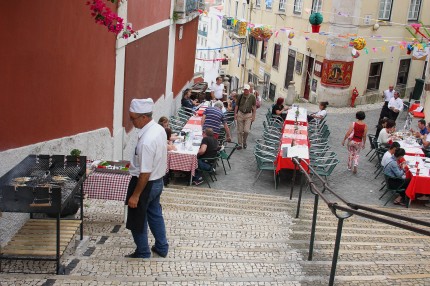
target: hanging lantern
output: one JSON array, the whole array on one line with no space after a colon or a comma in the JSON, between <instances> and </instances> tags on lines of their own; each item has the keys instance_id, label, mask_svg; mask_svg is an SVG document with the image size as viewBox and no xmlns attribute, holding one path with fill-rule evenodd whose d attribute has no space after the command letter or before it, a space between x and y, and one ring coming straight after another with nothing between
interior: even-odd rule
<instances>
[{"instance_id":1,"label":"hanging lantern","mask_svg":"<svg viewBox=\"0 0 430 286\"><path fill-rule=\"evenodd\" d=\"M354 46L355 49L357 50L361 50L366 46L366 42L364 38L357 38L353 40Z\"/></svg>"},{"instance_id":2,"label":"hanging lantern","mask_svg":"<svg viewBox=\"0 0 430 286\"><path fill-rule=\"evenodd\" d=\"M293 39L295 35L293 31L290 31L288 35L289 40L290 39Z\"/></svg>"},{"instance_id":3,"label":"hanging lantern","mask_svg":"<svg viewBox=\"0 0 430 286\"><path fill-rule=\"evenodd\" d=\"M358 58L360 55L360 54L354 47L351 52L352 57L354 58Z\"/></svg>"},{"instance_id":4,"label":"hanging lantern","mask_svg":"<svg viewBox=\"0 0 430 286\"><path fill-rule=\"evenodd\" d=\"M413 45L409 44L408 43L407 49L407 53L409 56L412 52L414 48Z\"/></svg>"},{"instance_id":5,"label":"hanging lantern","mask_svg":"<svg viewBox=\"0 0 430 286\"><path fill-rule=\"evenodd\" d=\"M309 21L312 26L312 33L319 33L320 28L321 24L323 21L323 16L321 13L317 12L316 13L312 13L309 18Z\"/></svg>"}]
</instances>

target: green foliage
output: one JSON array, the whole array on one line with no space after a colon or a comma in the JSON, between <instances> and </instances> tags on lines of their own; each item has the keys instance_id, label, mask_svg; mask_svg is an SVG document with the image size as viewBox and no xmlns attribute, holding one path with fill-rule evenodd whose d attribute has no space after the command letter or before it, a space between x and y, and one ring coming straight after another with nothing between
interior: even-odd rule
<instances>
[{"instance_id":1,"label":"green foliage","mask_svg":"<svg viewBox=\"0 0 430 286\"><path fill-rule=\"evenodd\" d=\"M80 151L82 150L77 149L73 149L70 154L71 156L78 157L80 156L82 152Z\"/></svg>"},{"instance_id":2,"label":"green foliage","mask_svg":"<svg viewBox=\"0 0 430 286\"><path fill-rule=\"evenodd\" d=\"M312 13L309 18L309 20L310 24L315 25L320 25L323 21L323 15L321 13L317 12L318 13Z\"/></svg>"},{"instance_id":3,"label":"green foliage","mask_svg":"<svg viewBox=\"0 0 430 286\"><path fill-rule=\"evenodd\" d=\"M175 11L174 11L172 17L172 19L175 23L179 18L179 16L177 12Z\"/></svg>"}]
</instances>

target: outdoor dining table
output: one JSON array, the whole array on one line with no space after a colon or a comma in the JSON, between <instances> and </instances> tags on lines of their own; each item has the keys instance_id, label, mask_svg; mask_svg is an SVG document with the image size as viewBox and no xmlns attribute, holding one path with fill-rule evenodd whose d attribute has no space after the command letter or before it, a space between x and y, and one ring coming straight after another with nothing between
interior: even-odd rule
<instances>
[{"instance_id":1,"label":"outdoor dining table","mask_svg":"<svg viewBox=\"0 0 430 286\"><path fill-rule=\"evenodd\" d=\"M209 106L210 102L211 101L206 101L202 103L199 108L196 112L196 115L201 117L208 106Z\"/></svg>"},{"instance_id":2,"label":"outdoor dining table","mask_svg":"<svg viewBox=\"0 0 430 286\"><path fill-rule=\"evenodd\" d=\"M401 145L399 146L404 149L407 156L408 155L413 156L418 155L416 156L424 157L425 155L420 145L416 141L411 143L412 142L408 142L405 140L401 140L397 142Z\"/></svg>"},{"instance_id":3,"label":"outdoor dining table","mask_svg":"<svg viewBox=\"0 0 430 286\"><path fill-rule=\"evenodd\" d=\"M118 173L107 173L94 171L89 175L84 183L83 188L87 198L95 199L110 200L121 201L125 201L128 187L131 176L127 173L120 174Z\"/></svg>"},{"instance_id":4,"label":"outdoor dining table","mask_svg":"<svg viewBox=\"0 0 430 286\"><path fill-rule=\"evenodd\" d=\"M200 146L196 144L188 144L188 146L181 142L175 142L174 144L177 149L176 151L168 151L168 157L167 170L186 171L191 173L190 180L190 184L192 183L192 179L198 166L197 154ZM197 138L202 138L202 126L201 117L196 116L192 116L187 122L185 126L183 127L183 131L192 131ZM200 139L195 139L195 143Z\"/></svg>"},{"instance_id":5,"label":"outdoor dining table","mask_svg":"<svg viewBox=\"0 0 430 286\"><path fill-rule=\"evenodd\" d=\"M408 163L409 170L411 174L411 180L406 190L406 194L410 200L415 200L417 194L430 194L430 158L410 156L403 156ZM416 163L418 160L418 165L419 173L417 173Z\"/></svg>"},{"instance_id":6,"label":"outdoor dining table","mask_svg":"<svg viewBox=\"0 0 430 286\"><path fill-rule=\"evenodd\" d=\"M285 121L285 124L295 125L294 124L296 120L296 114L297 108L299 109L299 114L297 118L297 121L299 124L307 126L308 125L307 118L307 110L304 108L297 107L292 107L292 108L288 110Z\"/></svg>"},{"instance_id":7,"label":"outdoor dining table","mask_svg":"<svg viewBox=\"0 0 430 286\"><path fill-rule=\"evenodd\" d=\"M295 169L295 165L292 160L293 156L305 160L300 163L304 169L308 169L307 163L309 164L310 160L309 153L309 144L306 109L300 108L300 114L297 119L297 126L294 125L295 121L295 112L288 112L294 115L293 119L287 115L287 117L284 123L280 145L280 147L277 158L276 173L283 169ZM306 119L306 122L302 121Z\"/></svg>"}]
</instances>

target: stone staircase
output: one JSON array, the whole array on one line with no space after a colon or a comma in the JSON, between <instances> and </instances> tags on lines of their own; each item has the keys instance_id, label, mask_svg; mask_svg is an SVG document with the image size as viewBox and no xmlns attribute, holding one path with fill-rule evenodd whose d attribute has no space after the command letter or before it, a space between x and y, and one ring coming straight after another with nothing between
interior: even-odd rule
<instances>
[{"instance_id":1,"label":"stone staircase","mask_svg":"<svg viewBox=\"0 0 430 286\"><path fill-rule=\"evenodd\" d=\"M313 261L307 261L311 220L313 206L312 202L303 202L299 220L294 218L296 201L281 197L198 188L173 187L164 190L162 202L170 246L168 258L155 257L149 260L126 259L122 256L135 250L131 236L122 223L124 206L121 202L90 200L86 201L85 239L76 248L70 250L63 260L67 275L0 273L0 285L234 285L327 285L331 264L337 221L324 204L320 204ZM358 217L354 217L345 221L336 279L336 285L430 285L430 238ZM22 267L35 273L49 266L49 262L15 262L3 264L3 269L10 271ZM428 212L421 210L394 209L398 213L428 219Z\"/></svg>"}]
</instances>

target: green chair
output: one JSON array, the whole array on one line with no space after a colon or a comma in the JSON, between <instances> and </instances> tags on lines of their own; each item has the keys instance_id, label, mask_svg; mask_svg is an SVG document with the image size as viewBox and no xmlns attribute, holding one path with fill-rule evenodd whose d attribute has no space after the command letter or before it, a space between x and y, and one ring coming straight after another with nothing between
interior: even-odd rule
<instances>
[{"instance_id":1,"label":"green chair","mask_svg":"<svg viewBox=\"0 0 430 286\"><path fill-rule=\"evenodd\" d=\"M231 166L229 161L232 155L240 144L233 142L224 142L223 148L220 150L219 155L224 169L225 175L227 175L225 166L224 161L225 160L226 160L230 169L231 169Z\"/></svg>"},{"instance_id":2,"label":"green chair","mask_svg":"<svg viewBox=\"0 0 430 286\"><path fill-rule=\"evenodd\" d=\"M337 165L338 165L339 161L337 158L318 158L314 160L314 162L310 166L314 169L313 174L317 174L320 176L325 177L325 178L327 182L327 177L329 177Z\"/></svg>"},{"instance_id":3,"label":"green chair","mask_svg":"<svg viewBox=\"0 0 430 286\"><path fill-rule=\"evenodd\" d=\"M387 193L391 193L391 195L387 201L385 202L384 206L388 205L387 204L395 195L405 191L405 189L403 186L405 180L400 178L393 178L384 174L385 184L386 188L384 193L380 196L379 200L381 200ZM399 183L397 187L390 186L389 181L391 179L395 179L399 181Z\"/></svg>"},{"instance_id":4,"label":"green chair","mask_svg":"<svg viewBox=\"0 0 430 286\"><path fill-rule=\"evenodd\" d=\"M263 170L264 171L269 171L273 172L274 179L275 185L275 189L277 189L277 186L278 176L276 172L276 163L277 159L276 155L268 153L256 146L254 153L255 158L257 163L258 173L254 182L253 181L253 185L255 185L259 178Z\"/></svg>"},{"instance_id":5,"label":"green chair","mask_svg":"<svg viewBox=\"0 0 430 286\"><path fill-rule=\"evenodd\" d=\"M209 178L212 182L217 181L216 174L216 170L217 162L219 158L219 156L218 156L214 158L201 158L199 159L203 160L210 165L210 169L209 170L205 170L198 168L196 169L202 173L202 177L204 181L208 184L209 188L211 188L209 180Z\"/></svg>"}]
</instances>

